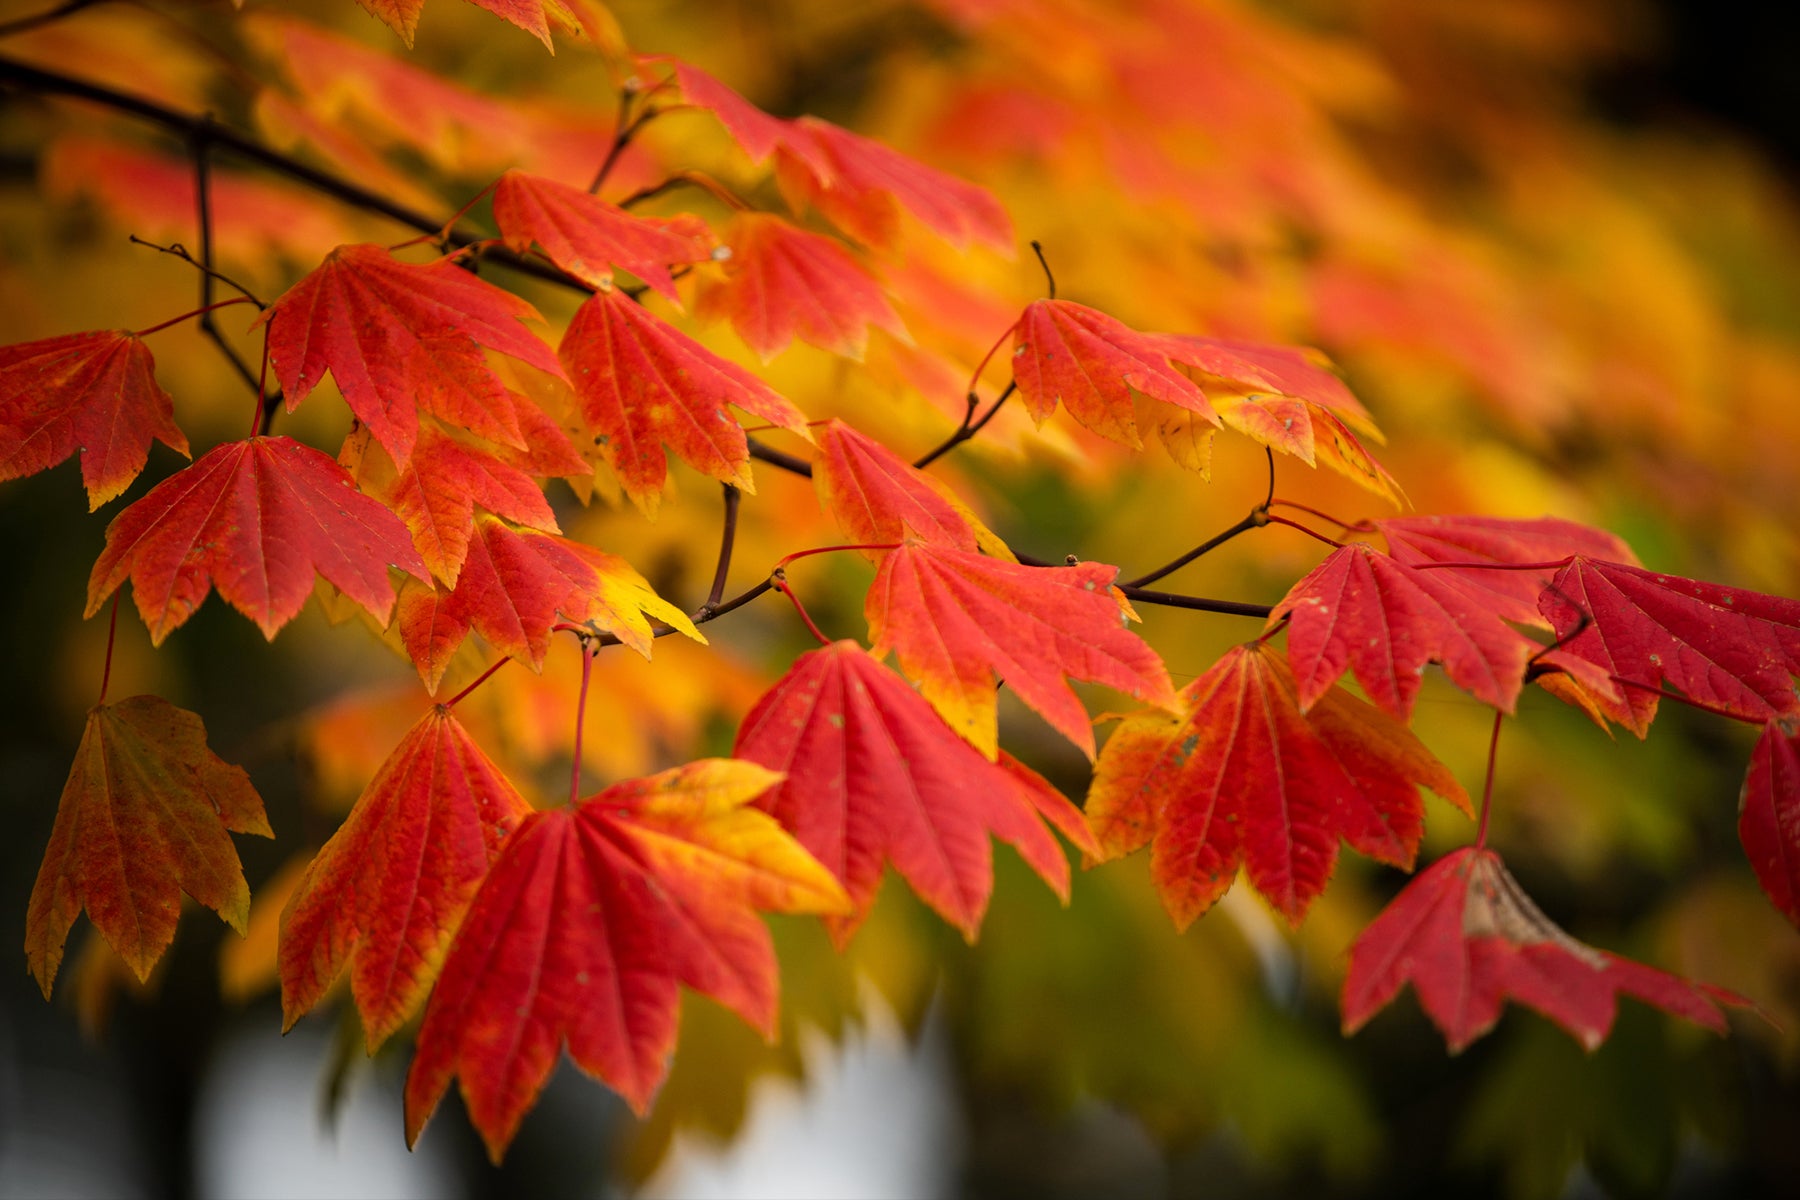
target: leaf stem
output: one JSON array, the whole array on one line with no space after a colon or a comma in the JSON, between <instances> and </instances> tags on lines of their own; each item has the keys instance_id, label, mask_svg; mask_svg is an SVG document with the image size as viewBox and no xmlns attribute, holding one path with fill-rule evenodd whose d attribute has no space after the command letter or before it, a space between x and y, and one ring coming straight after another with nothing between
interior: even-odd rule
<instances>
[{"instance_id":1,"label":"leaf stem","mask_svg":"<svg viewBox=\"0 0 1800 1200\"><path fill-rule=\"evenodd\" d=\"M800 559L831 552L858 550L873 550L890 551L900 548L900 543L859 543L857 544L840 544L811 548L789 554L778 560L775 568L778 572L791 563Z\"/></svg>"},{"instance_id":2,"label":"leaf stem","mask_svg":"<svg viewBox=\"0 0 1800 1200\"><path fill-rule=\"evenodd\" d=\"M577 632L582 659L582 671L576 711L569 804L573 808L579 800L585 708L591 677L592 665L595 654L588 645L589 637L585 632Z\"/></svg>"},{"instance_id":3,"label":"leaf stem","mask_svg":"<svg viewBox=\"0 0 1800 1200\"><path fill-rule=\"evenodd\" d=\"M509 656L504 656L487 668L472 682L466 686L448 700L443 703L443 707L447 709L452 708L483 684L504 666L512 660Z\"/></svg>"},{"instance_id":4,"label":"leaf stem","mask_svg":"<svg viewBox=\"0 0 1800 1200\"><path fill-rule=\"evenodd\" d=\"M135 331L135 336L144 337L189 320L222 308L247 303L255 303L251 299L244 297L235 297L211 303L203 307L192 310L149 327Z\"/></svg>"},{"instance_id":5,"label":"leaf stem","mask_svg":"<svg viewBox=\"0 0 1800 1200\"><path fill-rule=\"evenodd\" d=\"M1115 585L1130 600L1159 606L1267 619L1274 609L1269 605L1216 599L1152 590L1134 586Z\"/></svg>"},{"instance_id":6,"label":"leaf stem","mask_svg":"<svg viewBox=\"0 0 1800 1200\"><path fill-rule=\"evenodd\" d=\"M1316 531L1302 524L1281 516L1273 514L1267 514L1268 523L1281 525L1293 528L1325 544L1341 550L1345 544Z\"/></svg>"},{"instance_id":7,"label":"leaf stem","mask_svg":"<svg viewBox=\"0 0 1800 1200\"><path fill-rule=\"evenodd\" d=\"M1505 715L1504 711L1496 710L1491 736L1475 847L1478 851L1486 847L1491 811L1491 800L1495 775L1498 742Z\"/></svg>"},{"instance_id":8,"label":"leaf stem","mask_svg":"<svg viewBox=\"0 0 1800 1200\"><path fill-rule=\"evenodd\" d=\"M722 487L724 499L724 514L721 533L721 542L713 580L701 612L715 611L722 599L729 572L735 541L741 497L740 490L730 483L723 483Z\"/></svg>"},{"instance_id":9,"label":"leaf stem","mask_svg":"<svg viewBox=\"0 0 1800 1200\"><path fill-rule=\"evenodd\" d=\"M116 591L110 608L109 627L105 655L102 681L96 706L104 704L109 688L115 641L119 604L124 592Z\"/></svg>"},{"instance_id":10,"label":"leaf stem","mask_svg":"<svg viewBox=\"0 0 1800 1200\"><path fill-rule=\"evenodd\" d=\"M1370 525L1366 520L1353 523L1347 523L1327 512L1302 503L1275 497L1273 493L1273 480L1271 477L1271 487L1267 506L1272 508L1277 507L1294 509L1330 522L1342 529L1348 531L1354 530L1361 531L1369 529Z\"/></svg>"},{"instance_id":11,"label":"leaf stem","mask_svg":"<svg viewBox=\"0 0 1800 1200\"><path fill-rule=\"evenodd\" d=\"M1508 571L1538 571L1558 569L1568 565L1574 556L1568 556L1560 560L1524 563L1480 562L1435 562L1410 564L1414 570L1447 569L1495 570Z\"/></svg>"},{"instance_id":12,"label":"leaf stem","mask_svg":"<svg viewBox=\"0 0 1800 1200\"><path fill-rule=\"evenodd\" d=\"M831 645L830 640L823 634L786 581L785 573L779 567L770 575L770 586L785 595L791 602L808 629L822 645Z\"/></svg>"},{"instance_id":13,"label":"leaf stem","mask_svg":"<svg viewBox=\"0 0 1800 1200\"><path fill-rule=\"evenodd\" d=\"M1752 716L1688 697L1680 693L1669 691L1661 687L1614 674L1609 674L1609 680L1626 687L1654 694L1660 698L1673 700L1700 711L1724 718L1755 724L1763 724L1782 715L1772 708L1768 715Z\"/></svg>"},{"instance_id":14,"label":"leaf stem","mask_svg":"<svg viewBox=\"0 0 1800 1200\"><path fill-rule=\"evenodd\" d=\"M1055 278L1049 265L1040 241L1034 239L1029 243L1046 277L1048 288L1048 299L1055 300L1057 292L1057 286Z\"/></svg>"}]
</instances>

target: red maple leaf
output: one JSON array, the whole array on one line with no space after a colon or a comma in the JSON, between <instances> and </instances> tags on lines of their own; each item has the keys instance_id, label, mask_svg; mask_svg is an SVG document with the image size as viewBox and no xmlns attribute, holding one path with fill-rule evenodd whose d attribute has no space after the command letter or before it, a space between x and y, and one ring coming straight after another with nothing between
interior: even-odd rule
<instances>
[{"instance_id":1,"label":"red maple leaf","mask_svg":"<svg viewBox=\"0 0 1800 1200\"><path fill-rule=\"evenodd\" d=\"M612 286L614 267L627 271L674 302L680 303L669 266L711 261L712 237L704 222L689 214L669 219L636 216L581 189L512 169L501 176L494 194L494 215L508 246L522 253L534 240L557 266L598 289Z\"/></svg>"},{"instance_id":2,"label":"red maple leaf","mask_svg":"<svg viewBox=\"0 0 1800 1200\"><path fill-rule=\"evenodd\" d=\"M1759 882L1773 904L1794 924L1800 927L1800 738L1791 722L1769 721L1754 750L1740 801L1739 836Z\"/></svg>"},{"instance_id":3,"label":"red maple leaf","mask_svg":"<svg viewBox=\"0 0 1800 1200\"><path fill-rule=\"evenodd\" d=\"M1644 736L1657 708L1656 690L1668 681L1688 698L1738 719L1758 722L1800 714L1793 677L1800 672L1800 601L1647 571L1639 567L1576 557L1557 574L1539 600L1540 611L1562 641L1562 653L1595 664L1609 675L1637 684L1613 702L1598 696L1597 705L1611 719Z\"/></svg>"},{"instance_id":4,"label":"red maple leaf","mask_svg":"<svg viewBox=\"0 0 1800 1200\"><path fill-rule=\"evenodd\" d=\"M244 932L251 898L229 832L272 836L261 801L243 770L216 757L207 745L201 718L147 694L90 710L27 910L25 947L29 966L47 999L62 959L65 938L83 907L95 927L140 979L144 979L174 938L183 891L220 914L240 934Z\"/></svg>"},{"instance_id":5,"label":"red maple leaf","mask_svg":"<svg viewBox=\"0 0 1800 1200\"><path fill-rule=\"evenodd\" d=\"M92 616L109 595L129 577L138 609L156 644L187 620L212 588L271 637L306 604L316 572L385 623L394 600L390 566L427 579L427 571L401 521L378 502L357 492L345 470L325 454L285 437L259 437L220 445L156 487L113 519L89 581L86 615Z\"/></svg>"},{"instance_id":6,"label":"red maple leaf","mask_svg":"<svg viewBox=\"0 0 1800 1200\"><path fill-rule=\"evenodd\" d=\"M939 236L960 247L978 241L1010 254L1013 246L1013 228L1004 208L988 190L930 167L877 141L809 115L794 120L777 156L778 179L789 202L798 208L809 203L847 233L872 246L892 246L900 237L900 213L906 212Z\"/></svg>"},{"instance_id":7,"label":"red maple leaf","mask_svg":"<svg viewBox=\"0 0 1800 1200\"><path fill-rule=\"evenodd\" d=\"M1228 891L1242 865L1255 889L1296 926L1323 891L1335 866L1340 838L1361 854L1409 869L1423 829L1422 785L1468 812L1467 796L1455 779L1404 726L1340 688L1331 688L1306 712L1299 705L1293 676L1281 655L1259 642L1236 648L1180 693L1177 713L1145 712L1127 718L1110 737L1097 765L1085 812L1107 859L1152 844L1152 877L1176 926L1185 928Z\"/></svg>"},{"instance_id":8,"label":"red maple leaf","mask_svg":"<svg viewBox=\"0 0 1800 1200\"><path fill-rule=\"evenodd\" d=\"M309 864L283 914L278 956L285 1030L321 999L348 962L352 987L370 1053L411 1017L428 992L460 920L503 840L532 810L503 774L483 753L447 708L438 706L416 724L377 771L342 825Z\"/></svg>"},{"instance_id":9,"label":"red maple leaf","mask_svg":"<svg viewBox=\"0 0 1800 1200\"><path fill-rule=\"evenodd\" d=\"M822 501L848 537L861 544L892 544L911 538L966 551L976 551L979 540L967 511L936 488L929 477L881 444L835 418L825 425L812 475Z\"/></svg>"},{"instance_id":10,"label":"red maple leaf","mask_svg":"<svg viewBox=\"0 0 1800 1200\"><path fill-rule=\"evenodd\" d=\"M506 388L482 358L483 346L553 374L562 371L550 349L518 322L539 317L532 305L445 260L423 265L402 263L379 245L346 245L334 249L319 266L278 299L259 320L268 322L269 356L291 412L330 372L353 412L402 466L409 458L417 432L422 390L430 408L486 437L492 434L470 422L470 413L511 409ZM519 441L516 425L505 440Z\"/></svg>"},{"instance_id":11,"label":"red maple leaf","mask_svg":"<svg viewBox=\"0 0 1800 1200\"><path fill-rule=\"evenodd\" d=\"M1352 949L1342 997L1344 1032L1353 1034L1411 982L1425 1011L1455 1054L1494 1027L1508 999L1523 1003L1559 1024L1591 1051L1611 1032L1618 994L1629 995L1723 1034L1727 1027L1720 1004L1747 1005L1743 998L1719 988L1694 983L1578 942L1549 920L1526 895L1493 851L1470 846L1448 855L1417 876L1361 934Z\"/></svg>"},{"instance_id":12,"label":"red maple leaf","mask_svg":"<svg viewBox=\"0 0 1800 1200\"><path fill-rule=\"evenodd\" d=\"M714 354L654 316L622 292L602 291L580 306L559 348L586 420L602 440L602 449L628 494L648 514L657 510L667 470L664 443L700 472L754 493L746 435L724 409L733 405L785 429L805 430L805 415L750 372Z\"/></svg>"},{"instance_id":13,"label":"red maple leaf","mask_svg":"<svg viewBox=\"0 0 1800 1200\"><path fill-rule=\"evenodd\" d=\"M1198 384L1171 364L1164 336L1140 333L1099 310L1062 300L1039 300L1026 307L1014 332L1013 370L1020 394L1034 419L1041 423L1061 404L1076 421L1104 437L1136 448L1142 446L1133 412L1133 391L1191 412L1214 427L1221 422Z\"/></svg>"},{"instance_id":14,"label":"red maple leaf","mask_svg":"<svg viewBox=\"0 0 1800 1200\"><path fill-rule=\"evenodd\" d=\"M1409 718L1426 663L1441 662L1451 682L1499 710L1511 713L1523 684L1527 661L1537 646L1440 572L1407 567L1361 543L1342 546L1293 587L1269 615L1270 629L1287 622L1289 651L1303 708L1310 706L1350 669L1371 700L1398 718Z\"/></svg>"},{"instance_id":15,"label":"red maple leaf","mask_svg":"<svg viewBox=\"0 0 1800 1200\"><path fill-rule=\"evenodd\" d=\"M773 214L746 212L736 215L722 238L731 251L722 280L702 282L698 303L698 314L709 319L727 317L736 332L765 362L797 337L809 344L860 361L871 325L904 340L908 334L881 286L842 244L826 236L801 229Z\"/></svg>"},{"instance_id":16,"label":"red maple leaf","mask_svg":"<svg viewBox=\"0 0 1800 1200\"><path fill-rule=\"evenodd\" d=\"M706 759L650 778L616 784L572 807L534 812L507 839L462 922L430 1000L406 1088L406 1136L412 1145L455 1075L471 1117L497 1163L565 1046L578 1066L612 1086L641 1114L662 1080L675 1044L680 984L711 996L766 1034L772 1032L777 1000L777 967L769 936L756 911L836 913L848 904L835 879L750 802L780 777L750 762Z\"/></svg>"},{"instance_id":17,"label":"red maple leaf","mask_svg":"<svg viewBox=\"0 0 1800 1200\"><path fill-rule=\"evenodd\" d=\"M995 676L1092 758L1095 744L1088 712L1065 682L1065 676L1107 685L1152 704L1173 704L1174 692L1159 656L1127 627L1126 610L1110 587L1118 569L1098 562L1059 568L1027 567L928 542L910 541L883 557L864 605L875 655L894 651L902 669L953 728L991 759L997 751Z\"/></svg>"},{"instance_id":18,"label":"red maple leaf","mask_svg":"<svg viewBox=\"0 0 1800 1200\"><path fill-rule=\"evenodd\" d=\"M540 668L555 624L560 618L613 634L648 658L652 633L646 617L654 617L700 641L705 641L686 614L660 597L634 568L622 559L569 539L538 531L514 529L494 517L478 517L455 588L407 586L402 590L397 611L402 641L429 689L435 690L454 653L473 628L497 650Z\"/></svg>"},{"instance_id":19,"label":"red maple leaf","mask_svg":"<svg viewBox=\"0 0 1800 1200\"><path fill-rule=\"evenodd\" d=\"M1637 558L1623 540L1608 532L1558 518L1514 519L1472 515L1434 515L1376 520L1372 525L1385 536L1390 557L1405 566L1433 566L1434 573L1451 580L1507 621L1547 628L1548 623L1539 611L1538 598L1555 573L1555 567L1532 570L1446 567L1442 564L1492 564L1497 567L1518 564L1557 562L1578 555L1636 565Z\"/></svg>"},{"instance_id":20,"label":"red maple leaf","mask_svg":"<svg viewBox=\"0 0 1800 1200\"><path fill-rule=\"evenodd\" d=\"M574 13L559 0L469 0L473 4L498 16L535 37L554 54L549 22L553 18L559 27L568 30L580 28L580 22ZM356 0L364 9L395 31L409 49L413 48L416 29L426 0Z\"/></svg>"},{"instance_id":21,"label":"red maple leaf","mask_svg":"<svg viewBox=\"0 0 1800 1200\"><path fill-rule=\"evenodd\" d=\"M443 433L433 425L426 424L405 469L396 473L384 452L371 448L366 429L352 434L339 458L348 465L354 459L359 483L378 497L405 523L422 558L434 576L454 588L474 530L474 512L477 507L527 527L553 533L560 532L554 514L537 482L526 472L483 449Z\"/></svg>"},{"instance_id":22,"label":"red maple leaf","mask_svg":"<svg viewBox=\"0 0 1800 1200\"><path fill-rule=\"evenodd\" d=\"M1300 347L1257 343L1182 334L1151 335L1161 343L1170 359L1192 369L1190 373L1210 397L1215 391L1291 398L1332 412L1352 426L1372 435L1377 432L1372 418L1339 377L1328 370L1321 355Z\"/></svg>"},{"instance_id":23,"label":"red maple leaf","mask_svg":"<svg viewBox=\"0 0 1800 1200\"><path fill-rule=\"evenodd\" d=\"M94 331L0 347L0 481L24 477L54 467L78 452L91 512L124 491L145 465L153 438L188 456L187 438L174 423L171 397L155 381L153 356L138 335L123 331Z\"/></svg>"},{"instance_id":24,"label":"red maple leaf","mask_svg":"<svg viewBox=\"0 0 1800 1200\"><path fill-rule=\"evenodd\" d=\"M760 163L774 154L782 190L796 207L810 203L844 230L868 244L890 246L898 235L900 211L909 212L925 226L958 246L976 240L1009 252L1014 232L1003 207L987 190L937 170L873 140L810 116L789 121L766 114L711 75L670 56L640 56L646 66L670 65L686 103L712 112L753 161Z\"/></svg>"},{"instance_id":25,"label":"red maple leaf","mask_svg":"<svg viewBox=\"0 0 1800 1200\"><path fill-rule=\"evenodd\" d=\"M974 942L993 886L989 836L1008 842L1066 902L1068 863L1039 818L1048 819L1089 853L1097 851L1078 810L1043 780L1009 759L991 763L961 738L906 683L855 642L844 640L803 655L745 717L733 754L787 774L757 802L843 883L855 907L853 915L827 919L834 941L845 944L871 908L888 862L926 903Z\"/></svg>"}]
</instances>

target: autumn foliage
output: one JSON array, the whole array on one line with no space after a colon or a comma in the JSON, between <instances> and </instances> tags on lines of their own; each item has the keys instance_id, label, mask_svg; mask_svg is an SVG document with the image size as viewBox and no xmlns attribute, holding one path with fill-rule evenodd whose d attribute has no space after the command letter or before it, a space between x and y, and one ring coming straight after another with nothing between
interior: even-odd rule
<instances>
[{"instance_id":1,"label":"autumn foliage","mask_svg":"<svg viewBox=\"0 0 1800 1200\"><path fill-rule=\"evenodd\" d=\"M1735 746L1744 786L1702 798L1738 823L1741 874L1800 926L1800 600L1784 497L1717 510L1699 480L1750 476L1678 387L1682 376L1554 256L1517 260L1412 211L1431 169L1383 181L1350 131L1361 121L1403 147L1434 134L1393 109L1396 88L1432 94L1397 25L1388 73L1337 42L1215 3L1101 6L944 0L923 7L964 45L963 71L917 66L937 118L890 120L883 136L754 104L691 38L637 37L591 0L478 4L555 52L528 72L579 84L481 91L433 71L433 22L517 35L447 2L363 3L329 26L282 11L83 12L5 26L0 85L33 101L44 191L83 197L163 280L144 294L47 303L0 352L0 481L72 468L105 526L83 613L104 630L108 681L126 591L152 646L178 641L213 593L269 638L365 649L372 680L292 719L296 747L357 797L317 834L271 826L249 776L209 745L202 718L152 694L93 701L24 919L28 968L49 998L78 912L141 980L175 939L182 892L245 932L289 1027L331 1003L353 1004L367 1052L411 1044L404 1136L416 1140L454 1082L493 1159L503 1157L563 1053L646 1114L671 1071L685 987L780 1039L783 962L763 913L816 917L848 966L930 957L879 918L901 886L969 943L1058 938L1052 921L987 919L1020 878L995 857L1002 842L1082 921L1116 921L1144 876L1169 920L1144 936L1167 948L1209 912L1317 956L1354 1034L1410 987L1452 1054L1488 1034L1509 1002L1538 1010L1591 1051L1610 1035L1621 995L1726 1035L1755 1002L1637 938L1637 959L1565 933L1502 863L1533 852L1506 809L1526 786L1494 772L1507 753L1552 753L1511 730L1586 721L1587 755L1624 759L1669 708L1756 730ZM1543 187L1500 217L1544 246L1572 246L1622 199L1562 173L1528 135L1517 170ZM105 49L160 22L231 50L232 74L178 49L139 76ZM256 910L231 834L270 835L296 854L288 890ZM1436 115L1482 131L1466 152L1487 171L1511 142L1463 96ZM1800 381L1800 357L1761 348L1772 378L1735 389L1749 407ZM1611 230L1589 252L1610 262L1675 250Z\"/></svg>"}]
</instances>

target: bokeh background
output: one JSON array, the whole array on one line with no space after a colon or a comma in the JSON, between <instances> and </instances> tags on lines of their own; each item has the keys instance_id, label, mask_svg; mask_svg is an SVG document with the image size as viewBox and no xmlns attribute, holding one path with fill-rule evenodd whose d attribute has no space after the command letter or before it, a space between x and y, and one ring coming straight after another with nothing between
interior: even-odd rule
<instances>
[{"instance_id":1,"label":"bokeh background","mask_svg":"<svg viewBox=\"0 0 1800 1200\"><path fill-rule=\"evenodd\" d=\"M365 629L332 625L318 604L273 642L212 601L159 650L124 610L110 695L152 691L205 716L214 749L251 771L279 837L238 843L258 904L246 942L197 910L146 987L79 926L51 1004L21 970L0 973L0 1195L604 1195L645 1187L664 1195L1283 1196L1775 1195L1800 1172L1800 939L1759 894L1735 840L1736 802L1753 732L1668 706L1648 741L1608 737L1546 695L1531 697L1501 743L1494 839L1534 898L1578 937L1753 996L1773 1021L1739 1018L1723 1041L1627 1002L1612 1039L1593 1056L1527 1012L1454 1059L1409 999L1345 1040L1334 1004L1346 947L1404 878L1348 860L1307 926L1291 935L1242 890L1183 936L1170 929L1137 859L1080 874L1066 911L1006 851L981 943L969 948L891 882L868 926L841 957L810 922L780 920L785 1035L772 1047L708 1002L689 1001L672 1078L646 1122L564 1065L502 1168L489 1168L451 1101L409 1158L399 1136L404 1043L371 1062L341 1004L281 1040L270 958L283 891L426 700L410 670ZM1795 21L1772 5L1611 0L1288 0L1280 2L621 0L611 8L633 49L681 54L775 113L825 115L993 188L1054 264L1061 292L1140 326L1318 345L1335 358L1390 438L1379 454L1421 512L1553 513L1617 530L1657 569L1800 596L1800 130ZM540 44L458 0L430 0L411 53L353 3L102 3L0 51L219 117L445 216L507 165L584 180L610 136L615 78L603 55ZM0 93L0 304L8 343L93 327L145 327L191 306L191 271L124 239L192 240L180 147L98 111ZM0 924L16 934L105 651L105 619L80 620L85 580L115 506L88 515L74 466L1 486ZM1058 418L1039 432L1011 411L943 471L1018 550L1150 568L1235 520L1261 494L1261 450L1222 440L1210 483L1100 443ZM1043 283L1034 264L919 242L880 269L914 340L875 339L861 369L797 347L769 364L767 377L815 417L841 412L895 445L928 447L952 425L970 367ZM603 658L585 739L593 778L625 777L728 748L737 719L805 638L772 604L709 627L716 645ZM272 296L338 242L405 236L367 214L296 200L286 183L220 164L220 265ZM658 522L558 490L565 529L626 556L679 604L703 594L716 540L716 488L681 474ZM573 653L535 675L510 667L460 709L517 771L554 797L569 765ZM155 343L160 373L197 448L242 433L247 398L198 333L173 330ZM1170 580L1191 593L1272 602L1319 557L1303 539L1262 530ZM771 204L776 191L699 117L659 121L620 172L624 188L693 162ZM806 486L764 472L739 545L742 583L792 548L834 540ZM1490 714L1430 679L1415 727L1468 784L1479 781ZM1254 630L1231 618L1146 611L1145 633L1184 683ZM856 637L864 569L849 561L796 576L829 633ZM1002 739L1078 797L1086 764L1015 709ZM1352 519L1386 510L1344 482L1284 461L1279 491ZM388 60L425 68L445 82L401 105L366 82ZM323 394L280 428L335 451L345 413ZM1429 810L1428 855L1466 843L1469 825L1441 804ZM353 165L303 121L322 121L373 153ZM160 448L127 501L180 463ZM508 279L561 321L569 300ZM726 329L705 328L709 345L744 357Z\"/></svg>"}]
</instances>

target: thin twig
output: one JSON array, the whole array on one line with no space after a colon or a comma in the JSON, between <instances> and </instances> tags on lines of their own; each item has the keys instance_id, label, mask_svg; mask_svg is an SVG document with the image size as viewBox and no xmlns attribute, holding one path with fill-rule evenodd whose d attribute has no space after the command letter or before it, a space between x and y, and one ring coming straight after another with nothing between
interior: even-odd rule
<instances>
[{"instance_id":1,"label":"thin twig","mask_svg":"<svg viewBox=\"0 0 1800 1200\"><path fill-rule=\"evenodd\" d=\"M724 513L721 535L721 543L712 583L706 601L702 607L703 612L714 611L721 602L729 572L736 534L741 492L733 485L725 482L722 486L724 495Z\"/></svg>"},{"instance_id":2,"label":"thin twig","mask_svg":"<svg viewBox=\"0 0 1800 1200\"><path fill-rule=\"evenodd\" d=\"M953 448L977 435L994 417L1001 406L1016 391L1016 380L1010 382L979 419L971 420L975 407L975 395L972 390L969 395L970 403L962 423L946 440L914 462L914 468L923 469Z\"/></svg>"},{"instance_id":3,"label":"thin twig","mask_svg":"<svg viewBox=\"0 0 1800 1200\"><path fill-rule=\"evenodd\" d=\"M1247 531L1268 525L1270 517L1266 507L1259 506L1253 509L1235 524L1161 567L1120 585L1124 587L1141 587L1167 576Z\"/></svg>"},{"instance_id":4,"label":"thin twig","mask_svg":"<svg viewBox=\"0 0 1800 1200\"><path fill-rule=\"evenodd\" d=\"M253 391L257 399L258 411L254 427L256 433L267 433L274 411L261 387L261 382L226 339L213 316L213 303L216 269L214 264L211 207L210 150L215 124L209 112L202 116L191 133L189 142L193 156L196 217L200 249L199 270L200 328L239 376Z\"/></svg>"}]
</instances>

